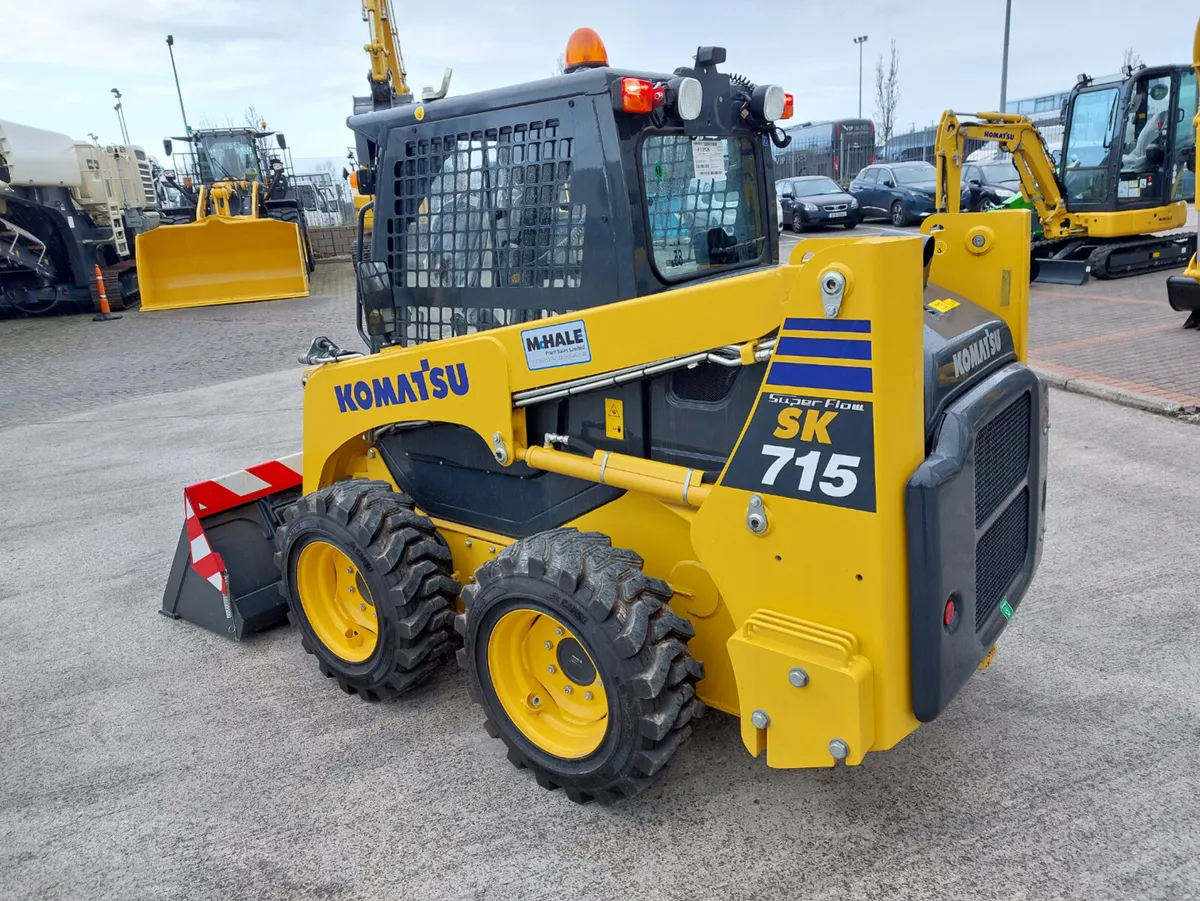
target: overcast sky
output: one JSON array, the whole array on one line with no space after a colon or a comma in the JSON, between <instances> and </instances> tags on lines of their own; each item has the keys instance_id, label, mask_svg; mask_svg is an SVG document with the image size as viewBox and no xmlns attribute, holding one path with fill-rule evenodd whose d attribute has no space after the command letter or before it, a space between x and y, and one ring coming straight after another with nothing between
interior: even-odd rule
<instances>
[{"instance_id":1,"label":"overcast sky","mask_svg":"<svg viewBox=\"0 0 1200 901\"><path fill-rule=\"evenodd\" d=\"M727 70L741 72L757 83L779 83L796 96L796 121L857 114L859 61L853 36L865 34L863 113L873 115L875 61L894 38L901 56L898 129L931 122L944 109L994 109L998 105L1005 0L933 3L838 0L693 0L689 2L518 0L445 0L418 4L397 0L397 15L419 9L421 21L400 20L399 34L411 86L436 85L445 67L454 68L453 94L548 76L573 29L586 24L601 33L613 65L667 71L689 63L697 45L716 44L728 48ZM254 105L273 129L282 130L297 157L343 157L353 141L345 124L354 94L366 94L367 29L355 0L0 0L5 45L0 73L0 118L86 137L92 131L105 143L120 139L110 87L122 90L131 141L161 155L161 137L183 133L165 38L171 32L189 122L241 120L246 107ZM1200 7L1196 0L1160 0L1144 4L1103 0L1013 0L1008 97L1012 99L1069 89L1078 73L1098 74L1116 71L1128 45L1148 63L1190 62L1192 37ZM1138 10L1148 11L1145 26L1134 21Z\"/></svg>"}]
</instances>

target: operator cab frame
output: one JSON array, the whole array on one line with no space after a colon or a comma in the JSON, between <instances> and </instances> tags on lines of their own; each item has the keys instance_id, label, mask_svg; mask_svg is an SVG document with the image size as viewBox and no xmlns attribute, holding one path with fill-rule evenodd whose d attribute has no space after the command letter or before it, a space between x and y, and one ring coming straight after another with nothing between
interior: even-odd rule
<instances>
[{"instance_id":1,"label":"operator cab frame","mask_svg":"<svg viewBox=\"0 0 1200 901\"><path fill-rule=\"evenodd\" d=\"M759 86L717 70L726 53L719 47L699 47L694 64L667 74L610 68L602 44L593 59L569 60L565 74L541 81L354 116L347 120L373 164L359 174L360 191L374 194L371 262L359 262L360 333L370 348L419 343L645 296L703 279L779 262L771 142L787 144L774 120L791 116L790 97L776 86Z\"/></svg>"},{"instance_id":2,"label":"operator cab frame","mask_svg":"<svg viewBox=\"0 0 1200 901\"><path fill-rule=\"evenodd\" d=\"M1064 138L1058 173L1070 209L1080 212L1108 212L1162 207L1182 199L1182 175L1190 155L1195 153L1195 131L1191 123L1197 109L1197 77L1192 66L1168 65L1128 69L1118 75L1094 79L1082 74L1070 93L1064 113Z\"/></svg>"}]
</instances>

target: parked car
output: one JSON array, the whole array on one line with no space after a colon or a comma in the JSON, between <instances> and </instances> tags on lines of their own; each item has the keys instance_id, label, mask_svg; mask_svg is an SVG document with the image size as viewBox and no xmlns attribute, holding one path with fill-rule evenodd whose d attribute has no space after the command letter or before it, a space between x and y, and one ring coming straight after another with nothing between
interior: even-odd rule
<instances>
[{"instance_id":1,"label":"parked car","mask_svg":"<svg viewBox=\"0 0 1200 901\"><path fill-rule=\"evenodd\" d=\"M781 221L787 223L796 233L808 228L829 225L841 225L850 230L858 225L862 218L859 201L839 187L831 178L824 176L803 176L776 181L776 194L780 201L782 209Z\"/></svg>"},{"instance_id":2,"label":"parked car","mask_svg":"<svg viewBox=\"0 0 1200 901\"><path fill-rule=\"evenodd\" d=\"M962 179L969 197L963 208L975 212L988 212L1001 206L1015 195L1020 193L1020 184L1017 172L1010 158L980 163L968 163L963 166Z\"/></svg>"},{"instance_id":3,"label":"parked car","mask_svg":"<svg viewBox=\"0 0 1200 901\"><path fill-rule=\"evenodd\" d=\"M860 203L862 218L881 218L890 220L893 225L901 227L923 220L935 211L935 168L931 163L916 161L887 164L875 164L862 169L850 184L849 191ZM969 195L964 185L964 204Z\"/></svg>"},{"instance_id":4,"label":"parked car","mask_svg":"<svg viewBox=\"0 0 1200 901\"><path fill-rule=\"evenodd\" d=\"M775 200L777 217L777 230L781 233L784 227L784 218L782 202L778 192L780 187L777 184L776 189L776 196Z\"/></svg>"}]
</instances>

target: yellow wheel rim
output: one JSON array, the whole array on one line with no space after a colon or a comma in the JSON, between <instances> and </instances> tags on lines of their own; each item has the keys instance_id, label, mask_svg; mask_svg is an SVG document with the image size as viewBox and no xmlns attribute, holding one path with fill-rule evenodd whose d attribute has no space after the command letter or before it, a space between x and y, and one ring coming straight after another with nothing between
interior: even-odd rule
<instances>
[{"instance_id":1,"label":"yellow wheel rim","mask_svg":"<svg viewBox=\"0 0 1200 901\"><path fill-rule=\"evenodd\" d=\"M525 737L546 753L565 759L579 759L593 753L604 740L608 723L608 700L602 681L590 654L569 629L549 615L536 610L520 609L503 614L492 630L487 645L488 669L492 686L505 712Z\"/></svg>"},{"instance_id":2,"label":"yellow wheel rim","mask_svg":"<svg viewBox=\"0 0 1200 901\"><path fill-rule=\"evenodd\" d=\"M332 544L318 540L306 545L302 550L296 564L296 587L304 614L317 637L326 648L345 661L353 663L362 662L371 656L377 645L378 621L372 598L352 561L344 552Z\"/></svg>"}]
</instances>

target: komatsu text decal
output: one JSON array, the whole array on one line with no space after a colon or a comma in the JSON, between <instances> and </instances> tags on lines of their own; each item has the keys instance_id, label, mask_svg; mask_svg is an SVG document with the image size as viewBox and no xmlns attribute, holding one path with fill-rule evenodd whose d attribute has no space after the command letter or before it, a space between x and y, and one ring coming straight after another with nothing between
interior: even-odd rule
<instances>
[{"instance_id":1,"label":"komatsu text decal","mask_svg":"<svg viewBox=\"0 0 1200 901\"><path fill-rule=\"evenodd\" d=\"M428 359L421 359L420 364L421 368L410 373L358 381L334 386L339 412L343 413L412 402L443 399L449 395L462 396L469 392L469 379L466 364L460 363L432 367Z\"/></svg>"},{"instance_id":2,"label":"komatsu text decal","mask_svg":"<svg viewBox=\"0 0 1200 901\"><path fill-rule=\"evenodd\" d=\"M1002 336L1000 329L994 329L986 333L980 338L953 355L954 370L956 379L968 373L996 356L1003 348Z\"/></svg>"},{"instance_id":3,"label":"komatsu text decal","mask_svg":"<svg viewBox=\"0 0 1200 901\"><path fill-rule=\"evenodd\" d=\"M592 361L586 326L582 319L569 322L550 325L525 330L521 332L521 340L529 370L538 370L586 363Z\"/></svg>"}]
</instances>

